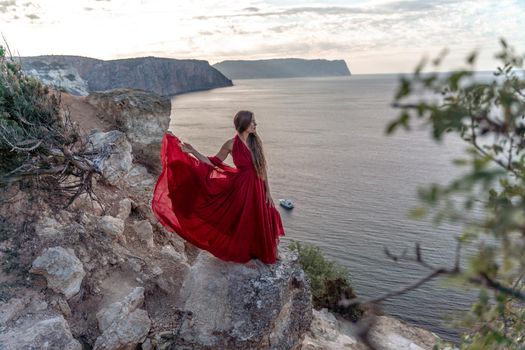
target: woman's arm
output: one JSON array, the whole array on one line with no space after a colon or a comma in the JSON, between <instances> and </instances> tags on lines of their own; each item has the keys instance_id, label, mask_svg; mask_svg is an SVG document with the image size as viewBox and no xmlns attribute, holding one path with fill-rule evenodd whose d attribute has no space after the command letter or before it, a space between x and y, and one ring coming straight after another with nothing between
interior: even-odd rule
<instances>
[{"instance_id":1,"label":"woman's arm","mask_svg":"<svg viewBox=\"0 0 525 350\"><path fill-rule=\"evenodd\" d=\"M228 140L224 143L219 151L216 155L215 157L219 158L222 161L224 161L228 155L230 152L231 154L232 146L232 139Z\"/></svg>"},{"instance_id":2,"label":"woman's arm","mask_svg":"<svg viewBox=\"0 0 525 350\"><path fill-rule=\"evenodd\" d=\"M212 166L215 166L207 157L203 155L194 148L191 144L182 141L181 140L180 145L182 151L193 155L199 160Z\"/></svg>"},{"instance_id":3,"label":"woman's arm","mask_svg":"<svg viewBox=\"0 0 525 350\"><path fill-rule=\"evenodd\" d=\"M200 153L188 143L181 142L181 149L185 152L193 154L195 157L201 161L211 165L212 166L216 166L210 160L207 156L205 156ZM219 159L221 162L225 160L228 155L231 151L232 144L232 140L229 140L224 143L219 151L215 157Z\"/></svg>"}]
</instances>

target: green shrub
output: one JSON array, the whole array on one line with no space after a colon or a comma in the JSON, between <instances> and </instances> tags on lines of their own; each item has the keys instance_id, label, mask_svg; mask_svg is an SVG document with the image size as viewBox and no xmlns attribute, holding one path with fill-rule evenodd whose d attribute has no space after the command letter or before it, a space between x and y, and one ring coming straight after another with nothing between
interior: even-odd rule
<instances>
[{"instance_id":1,"label":"green shrub","mask_svg":"<svg viewBox=\"0 0 525 350\"><path fill-rule=\"evenodd\" d=\"M71 121L69 109L61 109L61 92L52 90L32 76L24 74L19 63L14 60L11 54L7 57L5 47L0 45L0 188L17 182L24 188L39 188L54 195L45 199L64 207L69 206L76 197L85 192L92 194L91 180L94 175L99 174L99 170L94 167L90 154L86 151L87 145L81 134L79 126ZM68 202L63 206L65 198Z\"/></svg>"},{"instance_id":2,"label":"green shrub","mask_svg":"<svg viewBox=\"0 0 525 350\"><path fill-rule=\"evenodd\" d=\"M302 267L310 281L314 307L317 309L326 308L352 321L357 321L362 315L364 311L359 306L341 307L338 302L342 299L351 299L356 297L351 286L351 280L349 272L346 268L338 265L335 262L327 260L323 255L320 248L312 245L302 244L297 241L293 241L289 244L288 249L299 252L299 260Z\"/></svg>"},{"instance_id":3,"label":"green shrub","mask_svg":"<svg viewBox=\"0 0 525 350\"><path fill-rule=\"evenodd\" d=\"M54 95L50 95L47 87L34 78L23 74L20 65L11 58L6 57L4 47L0 46L0 176L24 164L34 154L42 151L42 146L55 140L50 139L56 138L56 142L68 144L68 140L64 137L67 133L60 121L59 114L60 102Z\"/></svg>"}]
</instances>

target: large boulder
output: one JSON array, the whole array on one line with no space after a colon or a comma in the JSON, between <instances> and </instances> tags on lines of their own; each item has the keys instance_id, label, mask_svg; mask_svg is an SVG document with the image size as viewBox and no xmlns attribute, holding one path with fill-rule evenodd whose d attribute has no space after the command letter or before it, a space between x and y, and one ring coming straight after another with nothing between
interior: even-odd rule
<instances>
[{"instance_id":1,"label":"large boulder","mask_svg":"<svg viewBox=\"0 0 525 350\"><path fill-rule=\"evenodd\" d=\"M169 126L171 111L171 100L151 92L131 89L115 89L104 92L94 92L87 96L86 101L96 107L98 117L111 124L126 134L132 146L134 158L139 162L143 164L153 173L161 173L160 150L162 139Z\"/></svg>"},{"instance_id":2,"label":"large boulder","mask_svg":"<svg viewBox=\"0 0 525 350\"><path fill-rule=\"evenodd\" d=\"M38 258L34 260L30 272L34 274L39 274L45 276L49 288L53 289L56 293L61 293L68 299L79 292L82 281L85 275L82 263L76 256L72 250L67 250L62 247L58 246L45 249Z\"/></svg>"},{"instance_id":3,"label":"large boulder","mask_svg":"<svg viewBox=\"0 0 525 350\"><path fill-rule=\"evenodd\" d=\"M190 315L181 325L178 336L173 339L173 348L212 349L297 349L305 333L309 329L312 318L312 306L309 282L299 264L297 252L284 250L285 259L269 266L256 260L256 268L250 268L242 264L226 262L216 258L206 251L202 251L191 268L183 284L181 291L182 308Z\"/></svg>"}]
</instances>

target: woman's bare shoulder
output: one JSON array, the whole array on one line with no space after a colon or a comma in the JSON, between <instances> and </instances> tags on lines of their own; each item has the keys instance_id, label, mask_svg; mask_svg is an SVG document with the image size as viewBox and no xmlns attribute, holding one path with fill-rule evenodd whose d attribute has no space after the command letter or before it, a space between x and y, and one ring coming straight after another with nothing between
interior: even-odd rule
<instances>
[{"instance_id":1,"label":"woman's bare shoulder","mask_svg":"<svg viewBox=\"0 0 525 350\"><path fill-rule=\"evenodd\" d=\"M227 149L231 152L233 145L234 138L226 140L222 147Z\"/></svg>"}]
</instances>

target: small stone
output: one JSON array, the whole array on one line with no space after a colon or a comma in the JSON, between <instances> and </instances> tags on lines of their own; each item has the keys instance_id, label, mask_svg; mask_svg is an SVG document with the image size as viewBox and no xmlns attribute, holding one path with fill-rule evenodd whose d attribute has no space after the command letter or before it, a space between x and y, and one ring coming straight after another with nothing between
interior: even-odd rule
<instances>
[{"instance_id":1,"label":"small stone","mask_svg":"<svg viewBox=\"0 0 525 350\"><path fill-rule=\"evenodd\" d=\"M64 221L67 222L73 221L74 215L73 213L66 210L60 210L59 213L60 218Z\"/></svg>"},{"instance_id":2,"label":"small stone","mask_svg":"<svg viewBox=\"0 0 525 350\"><path fill-rule=\"evenodd\" d=\"M49 288L53 289L55 292L64 294L68 299L79 292L81 283L85 275L82 263L73 253L59 246L46 249L38 258L34 260L30 272L36 274L42 275L46 278Z\"/></svg>"},{"instance_id":3,"label":"small stone","mask_svg":"<svg viewBox=\"0 0 525 350\"><path fill-rule=\"evenodd\" d=\"M137 235L142 242L146 243L146 244L148 248L152 248L156 245L154 245L153 234L153 230L152 226L150 222L146 220L142 220L135 223L133 227Z\"/></svg>"},{"instance_id":4,"label":"small stone","mask_svg":"<svg viewBox=\"0 0 525 350\"><path fill-rule=\"evenodd\" d=\"M122 238L125 229L124 222L122 219L117 218L107 215L100 218L97 226L99 230L111 237L119 239Z\"/></svg>"},{"instance_id":5,"label":"small stone","mask_svg":"<svg viewBox=\"0 0 525 350\"><path fill-rule=\"evenodd\" d=\"M164 245L161 249L161 254L166 257L170 258L177 261L184 261L186 260L184 256L180 253L176 251L174 247L171 245Z\"/></svg>"},{"instance_id":6,"label":"small stone","mask_svg":"<svg viewBox=\"0 0 525 350\"><path fill-rule=\"evenodd\" d=\"M159 266L154 266L152 270L152 272L155 276L160 275L163 273L162 267L161 269Z\"/></svg>"},{"instance_id":7,"label":"small stone","mask_svg":"<svg viewBox=\"0 0 525 350\"><path fill-rule=\"evenodd\" d=\"M72 209L79 210L87 212L92 215L100 216L104 212L104 208L100 204L100 203L94 200L87 193L83 193L77 197L70 206Z\"/></svg>"},{"instance_id":8,"label":"small stone","mask_svg":"<svg viewBox=\"0 0 525 350\"><path fill-rule=\"evenodd\" d=\"M136 259L128 259L128 263L132 270L138 273L142 271L142 265L144 264Z\"/></svg>"},{"instance_id":9,"label":"small stone","mask_svg":"<svg viewBox=\"0 0 525 350\"><path fill-rule=\"evenodd\" d=\"M132 206L132 202L129 198L125 198L119 202L119 207L117 215L117 219L118 218L122 220L126 220L129 216L131 212Z\"/></svg>"},{"instance_id":10,"label":"small stone","mask_svg":"<svg viewBox=\"0 0 525 350\"><path fill-rule=\"evenodd\" d=\"M35 232L39 237L46 238L56 238L62 236L62 233L60 229L61 224L53 218L47 217L43 217L35 226Z\"/></svg>"}]
</instances>

